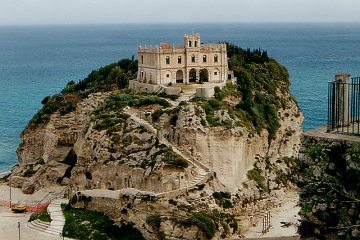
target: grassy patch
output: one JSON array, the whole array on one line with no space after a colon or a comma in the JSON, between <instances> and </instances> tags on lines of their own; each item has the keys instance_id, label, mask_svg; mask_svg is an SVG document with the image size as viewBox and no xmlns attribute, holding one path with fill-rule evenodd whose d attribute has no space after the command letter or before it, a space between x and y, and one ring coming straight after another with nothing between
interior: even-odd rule
<instances>
[{"instance_id":1,"label":"grassy patch","mask_svg":"<svg viewBox=\"0 0 360 240\"><path fill-rule=\"evenodd\" d=\"M113 239L114 240L121 239L136 240L134 239L144 240L144 239L139 231L130 225L125 225L120 228L119 226L115 225L113 221L103 214L98 212L83 210L85 209L76 209L69 206L61 205L65 216L66 222L63 231L64 236L77 239L88 240L92 239L101 240Z\"/></svg>"},{"instance_id":2,"label":"grassy patch","mask_svg":"<svg viewBox=\"0 0 360 240\"><path fill-rule=\"evenodd\" d=\"M46 209L44 210L43 210L37 213L32 214L29 219L28 221L30 222L35 220L38 219L44 222L51 222L51 220L50 216L47 211Z\"/></svg>"},{"instance_id":3,"label":"grassy patch","mask_svg":"<svg viewBox=\"0 0 360 240\"><path fill-rule=\"evenodd\" d=\"M247 175L249 179L254 180L258 185L258 186L266 192L269 192L269 190L265 183L265 179L260 173L257 169L253 169L249 171L248 171Z\"/></svg>"}]
</instances>

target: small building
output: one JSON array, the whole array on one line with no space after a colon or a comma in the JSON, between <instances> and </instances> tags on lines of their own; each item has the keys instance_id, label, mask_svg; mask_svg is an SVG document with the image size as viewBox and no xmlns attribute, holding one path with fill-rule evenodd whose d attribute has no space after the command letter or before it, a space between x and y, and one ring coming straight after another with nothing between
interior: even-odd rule
<instances>
[{"instance_id":1,"label":"small building","mask_svg":"<svg viewBox=\"0 0 360 240\"><path fill-rule=\"evenodd\" d=\"M192 33L191 35L185 34L184 37L184 45L171 45L167 43L163 43L158 46L153 47L141 46L138 49L138 73L137 80L138 82L156 85L166 85L180 83L190 84L191 83L204 83L208 82L213 83L224 83L228 78L228 61L226 44L222 43L218 44L202 44L201 41L200 35L196 33Z\"/></svg>"}]
</instances>

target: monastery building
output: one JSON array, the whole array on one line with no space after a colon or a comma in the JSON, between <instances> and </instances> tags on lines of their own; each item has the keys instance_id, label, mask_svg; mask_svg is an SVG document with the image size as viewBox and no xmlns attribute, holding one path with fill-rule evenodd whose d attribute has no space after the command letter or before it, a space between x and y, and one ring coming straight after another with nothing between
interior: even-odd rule
<instances>
[{"instance_id":1,"label":"monastery building","mask_svg":"<svg viewBox=\"0 0 360 240\"><path fill-rule=\"evenodd\" d=\"M201 44L200 34L192 33L191 35L185 34L184 37L184 45L170 45L167 43L163 43L158 46L153 47L141 46L138 49L138 71L137 82L158 85L167 85L179 83L183 83L187 84L194 83L204 83L208 82L213 83L224 83L228 78L228 64L226 44Z\"/></svg>"}]
</instances>

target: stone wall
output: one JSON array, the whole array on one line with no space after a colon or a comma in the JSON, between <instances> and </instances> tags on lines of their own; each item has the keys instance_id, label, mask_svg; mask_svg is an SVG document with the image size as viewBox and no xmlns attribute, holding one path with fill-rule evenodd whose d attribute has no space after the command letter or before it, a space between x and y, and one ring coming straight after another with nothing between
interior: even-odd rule
<instances>
[{"instance_id":1,"label":"stone wall","mask_svg":"<svg viewBox=\"0 0 360 240\"><path fill-rule=\"evenodd\" d=\"M313 131L309 133L305 133L302 139L302 146L300 157L300 164L298 185L300 189L300 200L302 223L300 227L300 232L303 237L314 237L318 239L360 239L360 229L359 225L360 221L360 152L360 137L351 137L344 135Z\"/></svg>"},{"instance_id":2,"label":"stone wall","mask_svg":"<svg viewBox=\"0 0 360 240\"><path fill-rule=\"evenodd\" d=\"M136 92L143 93L153 93L160 89L161 86L160 85L156 85L144 83L141 83L135 80L130 80L129 83L129 89L130 89Z\"/></svg>"}]
</instances>

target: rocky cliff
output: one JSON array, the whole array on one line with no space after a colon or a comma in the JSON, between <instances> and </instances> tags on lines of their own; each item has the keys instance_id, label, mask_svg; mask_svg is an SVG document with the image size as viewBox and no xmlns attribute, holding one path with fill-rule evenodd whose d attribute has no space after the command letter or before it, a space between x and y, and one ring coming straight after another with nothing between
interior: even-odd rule
<instances>
[{"instance_id":1,"label":"rocky cliff","mask_svg":"<svg viewBox=\"0 0 360 240\"><path fill-rule=\"evenodd\" d=\"M53 97L44 102L44 106L21 134L22 142L18 149L19 163L13 169L11 178L13 187L21 187L26 194L54 184L69 186L69 194L77 193L73 198L73 205L104 212L118 223L132 223L148 238L165 236L186 239L220 237L224 238L244 233L255 221L254 214L272 206L274 200L291 185L292 169L297 163L301 131L302 115L294 99L289 92L288 74L286 70L263 52L244 51L232 46L229 50L232 65L239 80L237 85L227 84L223 89L217 88L214 98L208 100L195 98L186 102L175 101L173 96L141 95L129 92L126 88L119 90L130 73L119 69L123 63L100 69L78 84L69 83L60 96ZM132 70L133 62L126 62ZM116 195L120 190L128 193ZM111 199L117 199L111 207ZM103 87L110 82L110 87Z\"/></svg>"},{"instance_id":2,"label":"rocky cliff","mask_svg":"<svg viewBox=\"0 0 360 240\"><path fill-rule=\"evenodd\" d=\"M360 149L359 147L360 141L359 137L339 134L327 133L325 127L318 131L312 131L305 133L302 141L303 145L300 156L300 163L298 184L300 191L300 204L301 208L300 215L302 219L302 223L300 227L300 234L304 237L313 237L317 239L359 239L360 235L359 224L359 212L360 187L359 183L360 177Z\"/></svg>"}]
</instances>

